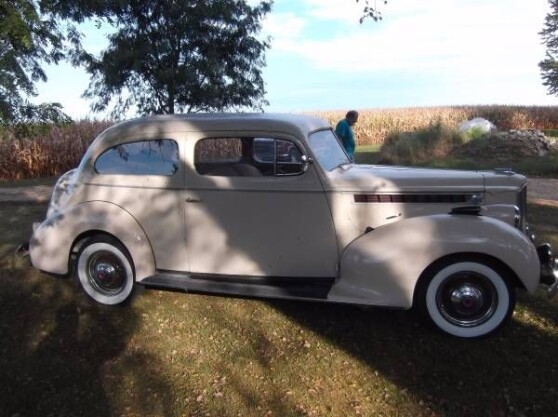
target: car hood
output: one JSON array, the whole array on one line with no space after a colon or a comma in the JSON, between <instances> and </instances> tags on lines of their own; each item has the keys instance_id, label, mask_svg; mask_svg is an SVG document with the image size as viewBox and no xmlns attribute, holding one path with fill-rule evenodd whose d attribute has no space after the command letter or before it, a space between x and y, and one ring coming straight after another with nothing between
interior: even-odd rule
<instances>
[{"instance_id":1,"label":"car hood","mask_svg":"<svg viewBox=\"0 0 558 417\"><path fill-rule=\"evenodd\" d=\"M393 166L367 165L352 164L338 167L327 174L331 191L335 190L350 192L399 193L447 192L465 191L474 192L484 192L487 187L498 188L517 189L525 183L525 177L506 171L474 171L443 169L415 168Z\"/></svg>"}]
</instances>

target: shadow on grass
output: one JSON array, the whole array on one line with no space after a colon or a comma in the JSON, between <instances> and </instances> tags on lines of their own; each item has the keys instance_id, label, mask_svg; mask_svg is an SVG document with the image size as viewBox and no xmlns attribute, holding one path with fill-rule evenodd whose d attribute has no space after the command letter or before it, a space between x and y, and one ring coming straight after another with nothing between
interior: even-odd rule
<instances>
[{"instance_id":1,"label":"shadow on grass","mask_svg":"<svg viewBox=\"0 0 558 417\"><path fill-rule=\"evenodd\" d=\"M556 348L558 341L558 303L556 299L549 302L544 294L528 295L520 291L514 319L499 334L480 340L461 340L444 335L422 322L414 312L374 309L362 311L350 306L273 301L272 306L298 324L314 332L367 365L371 371L376 371L405 391L411 393L439 415L463 416L558 415L558 365L556 359ZM529 221L541 241L550 241L556 247L558 208L529 204Z\"/></svg>"},{"instance_id":2,"label":"shadow on grass","mask_svg":"<svg viewBox=\"0 0 558 417\"><path fill-rule=\"evenodd\" d=\"M146 415L151 414L168 415L170 399L168 382L158 373L157 358L145 353L131 351L127 345L130 337L139 323L133 308L108 309L99 307L76 295L72 282L45 276L29 268L27 261L11 255L3 255L0 260L0 303L2 307L0 349L0 379L2 387L0 391L0 414L8 416L108 416L124 414Z\"/></svg>"},{"instance_id":3,"label":"shadow on grass","mask_svg":"<svg viewBox=\"0 0 558 417\"><path fill-rule=\"evenodd\" d=\"M544 332L537 326L514 319L501 333L493 337L479 340L461 340L440 334L420 321L413 312L374 309L363 311L349 306L312 304L279 301L271 303L275 308L295 322L323 337L396 385L400 390L411 394L437 415L462 416L557 415L558 405L555 400L558 386L558 369L555 358L558 336ZM526 316L542 313L556 324L558 313L557 305L540 307L540 302L524 296L519 310Z\"/></svg>"}]
</instances>

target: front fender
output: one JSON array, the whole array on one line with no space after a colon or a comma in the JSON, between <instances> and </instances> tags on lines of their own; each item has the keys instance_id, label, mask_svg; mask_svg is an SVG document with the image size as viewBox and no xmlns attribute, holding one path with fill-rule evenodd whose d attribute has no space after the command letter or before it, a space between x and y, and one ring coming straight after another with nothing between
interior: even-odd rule
<instances>
[{"instance_id":1,"label":"front fender","mask_svg":"<svg viewBox=\"0 0 558 417\"><path fill-rule=\"evenodd\" d=\"M140 280L155 273L155 262L151 246L146 235L134 217L122 208L114 204L102 201L90 201L71 206L65 210L57 213L44 221L35 229L30 240L30 255L33 266L44 271L56 274L67 274L72 246L77 238L84 233L92 231L104 232L114 236L126 247L134 263L136 274L136 280Z\"/></svg>"},{"instance_id":2,"label":"front fender","mask_svg":"<svg viewBox=\"0 0 558 417\"><path fill-rule=\"evenodd\" d=\"M447 255L463 253L478 253L491 256L501 261L515 273L528 291L533 292L538 285L540 273L540 263L533 243L521 232L508 224L493 218L481 216L445 214L411 218L383 226L361 236L348 245L341 256L340 277L327 298L334 301L408 308L412 306L415 287L422 272L435 261Z\"/></svg>"}]
</instances>

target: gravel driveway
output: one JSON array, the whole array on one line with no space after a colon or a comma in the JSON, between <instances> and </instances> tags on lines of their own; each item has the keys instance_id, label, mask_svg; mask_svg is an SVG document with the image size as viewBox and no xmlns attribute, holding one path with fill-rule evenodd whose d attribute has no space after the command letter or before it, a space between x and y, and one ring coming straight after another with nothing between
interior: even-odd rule
<instances>
[{"instance_id":1,"label":"gravel driveway","mask_svg":"<svg viewBox=\"0 0 558 417\"><path fill-rule=\"evenodd\" d=\"M16 187L10 188L0 188L0 202L29 202L44 203L49 201L52 190L52 186L41 186ZM558 179L534 178L528 179L529 193L529 200L538 204L550 205L558 207Z\"/></svg>"}]
</instances>

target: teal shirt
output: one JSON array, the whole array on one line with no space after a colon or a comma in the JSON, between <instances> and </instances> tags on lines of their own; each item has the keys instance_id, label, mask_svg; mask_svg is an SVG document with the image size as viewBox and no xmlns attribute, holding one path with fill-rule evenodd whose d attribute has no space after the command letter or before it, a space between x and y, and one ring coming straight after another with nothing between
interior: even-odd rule
<instances>
[{"instance_id":1,"label":"teal shirt","mask_svg":"<svg viewBox=\"0 0 558 417\"><path fill-rule=\"evenodd\" d=\"M354 160L355 143L355 139L353 130L345 118L337 124L335 131L336 135L340 138L345 149L350 158Z\"/></svg>"}]
</instances>

